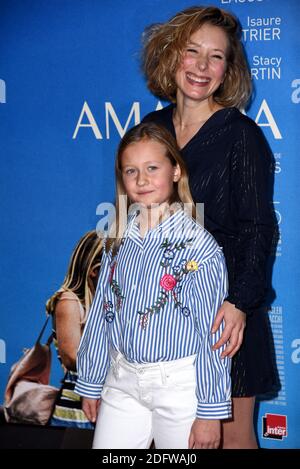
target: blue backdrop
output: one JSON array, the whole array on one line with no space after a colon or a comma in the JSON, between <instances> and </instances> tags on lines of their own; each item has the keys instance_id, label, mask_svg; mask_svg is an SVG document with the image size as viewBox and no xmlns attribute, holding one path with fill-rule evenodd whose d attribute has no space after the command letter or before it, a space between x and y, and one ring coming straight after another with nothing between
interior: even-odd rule
<instances>
[{"instance_id":1,"label":"blue backdrop","mask_svg":"<svg viewBox=\"0 0 300 469\"><path fill-rule=\"evenodd\" d=\"M140 70L139 57L142 31L149 23L164 21L179 10L192 5L190 0L0 0L0 99L1 183L0 190L1 212L1 297L0 342L0 393L3 393L10 367L19 357L23 347L32 345L43 322L45 301L61 285L73 247L84 232L95 227L99 219L95 209L100 202L114 200L113 168L115 149L125 130L141 120L142 116L161 105L147 90ZM281 234L275 254L276 258L273 279L276 296L270 316L282 389L276 398L261 401L258 413L257 428L261 446L268 448L300 448L299 426L300 406L299 400L300 330L297 298L300 273L298 243L299 211L298 207L300 162L297 154L299 146L300 58L300 42L298 28L300 9L298 0L215 0L214 5L233 11L242 22L244 39L256 91L254 101L248 113L262 127L273 151L276 162L275 203ZM62 373L54 358L53 383L58 383ZM210 5L211 1L202 0L201 4Z\"/></svg>"}]
</instances>

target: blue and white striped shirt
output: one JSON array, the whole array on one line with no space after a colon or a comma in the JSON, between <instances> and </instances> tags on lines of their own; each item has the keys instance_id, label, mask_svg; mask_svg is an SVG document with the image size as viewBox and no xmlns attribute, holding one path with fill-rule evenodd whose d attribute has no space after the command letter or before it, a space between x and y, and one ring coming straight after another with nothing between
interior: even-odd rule
<instances>
[{"instance_id":1,"label":"blue and white striped shirt","mask_svg":"<svg viewBox=\"0 0 300 469\"><path fill-rule=\"evenodd\" d=\"M109 352L110 348L120 351L128 361L139 364L173 360L196 354L196 395L198 400L197 417L209 419L225 419L231 416L231 403L230 358L219 359L223 348L213 351L212 347L219 339L223 329L223 324L215 334L211 334L211 328L218 309L227 296L227 273L223 253L213 237L181 209L147 233L142 240L134 215L130 217L123 241L115 258L104 252L96 293L82 337L77 358L78 378L75 391L82 396L93 398L100 398L110 363Z\"/></svg>"}]
</instances>

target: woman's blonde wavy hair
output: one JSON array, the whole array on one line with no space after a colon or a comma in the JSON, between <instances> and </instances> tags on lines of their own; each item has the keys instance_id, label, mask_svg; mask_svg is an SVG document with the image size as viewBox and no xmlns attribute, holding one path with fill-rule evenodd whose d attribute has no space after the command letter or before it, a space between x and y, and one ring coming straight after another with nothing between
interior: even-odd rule
<instances>
[{"instance_id":1,"label":"woman's blonde wavy hair","mask_svg":"<svg viewBox=\"0 0 300 469\"><path fill-rule=\"evenodd\" d=\"M81 323L84 324L86 320L95 292L95 288L91 278L90 277L90 273L100 268L103 249L103 240L98 236L97 232L94 230L86 233L78 242L72 254L64 281L60 288L46 303L46 310L49 314L53 314L58 300L63 292L72 292L76 294L82 305L85 313Z\"/></svg>"},{"instance_id":2,"label":"woman's blonde wavy hair","mask_svg":"<svg viewBox=\"0 0 300 469\"><path fill-rule=\"evenodd\" d=\"M165 23L153 25L146 29L143 36L142 64L148 87L151 92L161 98L176 102L176 89L175 74L181 62L182 54L190 39L192 34L205 24L207 24L221 28L227 36L228 46L226 57L227 61L227 67L224 81L214 95L214 100L219 104L225 107L235 106L241 109L245 107L250 97L252 89L250 73L241 39L241 28L237 19L230 13L215 7L206 7L201 6L188 8L180 12Z\"/></svg>"},{"instance_id":3,"label":"woman's blonde wavy hair","mask_svg":"<svg viewBox=\"0 0 300 469\"><path fill-rule=\"evenodd\" d=\"M177 202L181 204L188 204L191 209L191 216L196 219L196 208L190 191L187 171L176 141L167 129L155 123L149 122L147 123L142 123L134 127L127 132L122 139L118 147L115 165L116 183L116 218L111 231L115 236L109 236L106 240L105 247L106 253L112 248L113 255L116 253L123 238L125 228L124 223L120 222L125 218L122 212L123 207L120 206L120 201L126 197L126 220L130 205L130 201L126 194L125 188L123 183L122 170L122 156L126 148L130 145L138 142L151 140L159 143L165 148L165 155L170 161L173 166L179 165L181 171L181 175L179 181L174 183L174 192L170 201L170 205Z\"/></svg>"}]
</instances>

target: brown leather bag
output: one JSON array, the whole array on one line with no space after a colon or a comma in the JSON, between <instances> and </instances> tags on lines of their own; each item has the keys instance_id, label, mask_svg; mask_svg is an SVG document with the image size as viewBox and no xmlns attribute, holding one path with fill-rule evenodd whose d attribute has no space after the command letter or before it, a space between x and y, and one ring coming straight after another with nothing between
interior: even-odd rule
<instances>
[{"instance_id":1,"label":"brown leather bag","mask_svg":"<svg viewBox=\"0 0 300 469\"><path fill-rule=\"evenodd\" d=\"M57 395L59 390L49 384L51 360L51 351L50 346L53 338L52 333L46 344L41 344L40 341L48 322L49 316L43 327L35 344L32 348L25 350L24 354L19 361L12 366L5 392L4 401L4 414L7 422L16 423L43 425L47 424L51 416Z\"/></svg>"}]
</instances>

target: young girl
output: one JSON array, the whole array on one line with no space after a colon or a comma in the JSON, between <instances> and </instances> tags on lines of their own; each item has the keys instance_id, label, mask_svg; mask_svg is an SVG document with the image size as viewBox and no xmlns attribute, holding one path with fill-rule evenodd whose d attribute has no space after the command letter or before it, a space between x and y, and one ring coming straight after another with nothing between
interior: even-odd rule
<instances>
[{"instance_id":1,"label":"young girl","mask_svg":"<svg viewBox=\"0 0 300 469\"><path fill-rule=\"evenodd\" d=\"M72 254L64 281L59 290L47 301L46 308L48 313L52 315L53 323L54 343L58 353L58 357L65 372L60 391L50 423L54 426L63 426L93 429L94 425L88 420L82 409L80 400L74 390L77 377L76 368L76 355L83 330L95 292L102 255L103 243L95 231L89 231L78 242Z\"/></svg>"},{"instance_id":2,"label":"young girl","mask_svg":"<svg viewBox=\"0 0 300 469\"><path fill-rule=\"evenodd\" d=\"M213 345L219 340L222 329L212 336L210 331L218 309L227 295L227 275L223 254L213 237L195 221L196 212L189 189L187 174L175 141L168 131L155 124L147 123L132 128L124 137L119 146L116 163L117 197L116 238L107 238L96 294L78 351L78 379L75 391L83 397L83 408L90 421L97 421L93 448L148 448L153 438L156 448L218 448L220 441L220 420L231 416L230 381L230 358L221 358L221 352L213 350ZM118 200L125 194L134 205L129 215L126 230L121 234L121 216ZM186 213L185 206L192 208L193 218Z\"/></svg>"}]
</instances>

